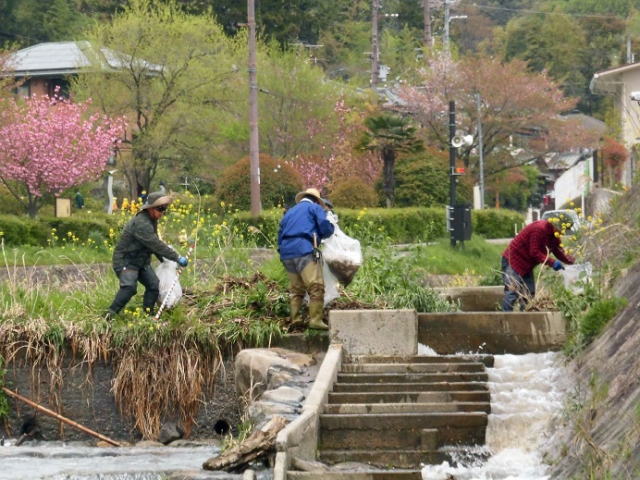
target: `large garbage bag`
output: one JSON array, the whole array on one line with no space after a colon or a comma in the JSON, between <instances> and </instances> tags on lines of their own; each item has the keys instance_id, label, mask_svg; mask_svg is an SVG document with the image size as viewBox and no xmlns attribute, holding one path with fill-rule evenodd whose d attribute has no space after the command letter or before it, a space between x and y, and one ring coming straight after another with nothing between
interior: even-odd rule
<instances>
[{"instance_id":1,"label":"large garbage bag","mask_svg":"<svg viewBox=\"0 0 640 480\"><path fill-rule=\"evenodd\" d=\"M160 281L160 295L159 300L162 302L166 300L165 308L170 308L178 304L182 297L182 291L177 272L178 265L176 262L166 259L156 268L156 274ZM170 287L174 284L173 288Z\"/></svg>"},{"instance_id":2,"label":"large garbage bag","mask_svg":"<svg viewBox=\"0 0 640 480\"><path fill-rule=\"evenodd\" d=\"M346 286L350 284L363 261L360 242L346 235L336 223L334 234L330 237L324 240L324 245L322 255L326 263L330 270L340 283Z\"/></svg>"}]
</instances>

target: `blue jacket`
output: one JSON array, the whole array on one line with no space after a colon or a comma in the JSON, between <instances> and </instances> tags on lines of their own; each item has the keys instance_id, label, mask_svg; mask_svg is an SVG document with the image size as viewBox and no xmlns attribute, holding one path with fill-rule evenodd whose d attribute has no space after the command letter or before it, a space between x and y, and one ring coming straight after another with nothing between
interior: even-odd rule
<instances>
[{"instance_id":1,"label":"blue jacket","mask_svg":"<svg viewBox=\"0 0 640 480\"><path fill-rule=\"evenodd\" d=\"M316 233L317 245L319 246L322 239L330 237L334 232L334 226L327 220L325 212L321 206L305 199L286 212L280 223L278 238L278 243L281 260L303 256L313 252L313 234Z\"/></svg>"}]
</instances>

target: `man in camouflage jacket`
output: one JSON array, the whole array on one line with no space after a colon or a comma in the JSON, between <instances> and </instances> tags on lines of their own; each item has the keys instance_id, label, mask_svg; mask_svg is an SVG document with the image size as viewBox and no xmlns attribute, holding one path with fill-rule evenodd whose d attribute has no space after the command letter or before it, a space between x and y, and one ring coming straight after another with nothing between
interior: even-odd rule
<instances>
[{"instance_id":1,"label":"man in camouflage jacket","mask_svg":"<svg viewBox=\"0 0 640 480\"><path fill-rule=\"evenodd\" d=\"M137 292L137 283L140 282L145 288L143 299L143 309L150 315L154 313L154 308L159 296L160 282L151 265L151 257L154 253L161 262L165 258L176 262L183 267L187 267L188 259L179 255L175 250L159 239L157 232L157 223L172 201L171 197L162 195L159 191L148 195L146 202L141 208L137 215L126 224L115 248L112 259L112 266L120 282L120 287L109 309L106 319L112 319L114 315L119 313Z\"/></svg>"}]
</instances>

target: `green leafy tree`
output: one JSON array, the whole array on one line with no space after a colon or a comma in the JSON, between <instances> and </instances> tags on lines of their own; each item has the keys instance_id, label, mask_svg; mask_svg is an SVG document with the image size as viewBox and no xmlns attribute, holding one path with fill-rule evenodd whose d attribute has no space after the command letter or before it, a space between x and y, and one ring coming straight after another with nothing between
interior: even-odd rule
<instances>
[{"instance_id":1,"label":"green leafy tree","mask_svg":"<svg viewBox=\"0 0 640 480\"><path fill-rule=\"evenodd\" d=\"M450 192L449 158L447 153L432 147L428 147L425 152L406 156L399 160L394 173L395 181L395 189L394 202L396 207L410 207L414 206L429 207L444 206L449 204ZM460 176L456 191L457 203L467 203L472 197L472 179L468 176Z\"/></svg>"},{"instance_id":2,"label":"green leafy tree","mask_svg":"<svg viewBox=\"0 0 640 480\"><path fill-rule=\"evenodd\" d=\"M247 44L239 39L230 40L211 16L185 14L175 1L163 2L159 0L131 0L129 4L109 22L100 24L90 33L90 43L94 48L86 52L93 57L93 65L77 78L74 89L78 97L91 98L110 116L127 115L131 129L120 150L120 164L129 182L131 197L136 198L142 190L148 190L159 168L163 167L189 174L195 164L206 165L222 133L226 113L235 109L236 91L246 85L245 75L239 76L237 53ZM220 168L221 157L215 156L216 162L210 169Z\"/></svg>"},{"instance_id":3,"label":"green leafy tree","mask_svg":"<svg viewBox=\"0 0 640 480\"><path fill-rule=\"evenodd\" d=\"M43 30L49 40L55 41L74 40L79 39L82 28L86 21L86 17L82 13L77 10L74 0L54 0L46 15L43 19Z\"/></svg>"},{"instance_id":4,"label":"green leafy tree","mask_svg":"<svg viewBox=\"0 0 640 480\"><path fill-rule=\"evenodd\" d=\"M588 83L583 74L581 69L586 57L586 34L577 20L567 16L538 14L519 18L509 23L502 38L503 45L501 54L505 61L510 61L516 57L527 62L529 70L533 72L548 72L549 76L564 86L563 90L570 96L577 96L583 93L584 87Z\"/></svg>"},{"instance_id":5,"label":"green leafy tree","mask_svg":"<svg viewBox=\"0 0 640 480\"><path fill-rule=\"evenodd\" d=\"M383 164L383 190L385 195L387 208L392 208L394 192L394 171L396 159L400 153L414 153L424 150L424 144L416 135L416 128L411 126L408 118L387 114L365 118L364 122L366 129L355 149L376 152L380 157Z\"/></svg>"}]
</instances>

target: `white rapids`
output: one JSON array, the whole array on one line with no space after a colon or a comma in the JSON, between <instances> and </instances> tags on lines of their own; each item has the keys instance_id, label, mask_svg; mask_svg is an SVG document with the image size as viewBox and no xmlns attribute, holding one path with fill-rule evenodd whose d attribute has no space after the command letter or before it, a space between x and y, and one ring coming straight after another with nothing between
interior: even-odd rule
<instances>
[{"instance_id":1,"label":"white rapids","mask_svg":"<svg viewBox=\"0 0 640 480\"><path fill-rule=\"evenodd\" d=\"M494 368L487 369L491 396L491 412L489 416L485 447L470 451L455 466L448 463L424 466L421 477L425 480L445 480L453 478L457 480L548 480L547 467L539 450L545 443L548 426L553 416L562 410L565 393L571 386L571 379L561 364L562 355L558 353L519 355L496 355ZM420 354L430 354L427 347L422 346L425 350ZM479 460L483 455L491 455L487 460Z\"/></svg>"}]
</instances>

